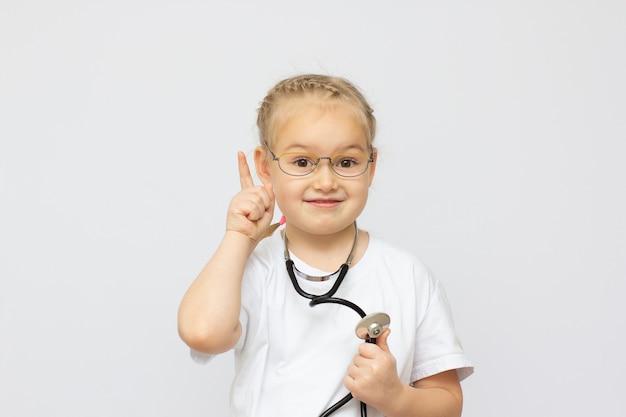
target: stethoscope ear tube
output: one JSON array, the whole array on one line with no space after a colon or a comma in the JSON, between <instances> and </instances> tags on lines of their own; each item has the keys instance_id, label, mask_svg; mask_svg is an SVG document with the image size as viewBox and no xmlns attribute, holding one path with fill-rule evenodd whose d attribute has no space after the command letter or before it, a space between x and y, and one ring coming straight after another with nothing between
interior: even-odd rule
<instances>
[{"instance_id":1,"label":"stethoscope ear tube","mask_svg":"<svg viewBox=\"0 0 626 417\"><path fill-rule=\"evenodd\" d=\"M287 258L286 263L286 269L293 285L297 293L301 296L305 298L313 300L319 298L330 298L336 293L344 279L349 269L349 265L345 263L340 267L339 274L334 284L328 292L324 294L320 295L314 295L306 292L302 289L298 283L294 272L295 268L293 260Z\"/></svg>"}]
</instances>

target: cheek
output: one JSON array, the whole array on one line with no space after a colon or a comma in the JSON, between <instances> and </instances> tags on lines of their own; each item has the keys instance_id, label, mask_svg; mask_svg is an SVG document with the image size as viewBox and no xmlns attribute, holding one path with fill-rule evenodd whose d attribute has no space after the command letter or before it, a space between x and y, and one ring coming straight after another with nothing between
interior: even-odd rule
<instances>
[{"instance_id":1,"label":"cheek","mask_svg":"<svg viewBox=\"0 0 626 417\"><path fill-rule=\"evenodd\" d=\"M276 200L279 205L283 205L288 204L292 201L298 196L297 185L292 182L288 181L282 181L279 179L272 180L273 188Z\"/></svg>"},{"instance_id":2,"label":"cheek","mask_svg":"<svg viewBox=\"0 0 626 417\"><path fill-rule=\"evenodd\" d=\"M367 198L367 197L369 190L370 183L369 178L365 177L363 180L356 183L351 187L350 192L355 196L361 196Z\"/></svg>"}]
</instances>

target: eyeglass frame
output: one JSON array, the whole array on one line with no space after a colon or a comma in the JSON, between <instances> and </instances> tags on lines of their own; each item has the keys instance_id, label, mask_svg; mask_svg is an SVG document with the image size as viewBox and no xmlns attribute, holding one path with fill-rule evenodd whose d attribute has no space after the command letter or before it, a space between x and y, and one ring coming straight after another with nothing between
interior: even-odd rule
<instances>
[{"instance_id":1,"label":"eyeglass frame","mask_svg":"<svg viewBox=\"0 0 626 417\"><path fill-rule=\"evenodd\" d=\"M322 159L327 159L329 162L329 166L332 172L339 176L343 178L354 178L358 177L362 175L366 172L369 167L370 163L374 162L374 152L372 149L367 160L367 164L363 171L356 175L351 175L349 176L338 173L334 168L332 160L332 156L343 155L350 155L349 153L345 154L340 154L340 153L329 156L322 157L316 154L307 152L303 152L303 154L313 155L317 157L317 159L313 165L314 167L310 172L303 174L294 174L286 172L282 167L279 160L283 155L288 154L297 154L297 152L292 153L288 152L283 153L277 156L270 148L267 142L264 142L264 145L269 152L272 158L272 160L277 162L280 170L287 175L297 177L303 177L311 174L317 170ZM360 155L367 156L366 154L351 154L354 155Z\"/></svg>"}]
</instances>

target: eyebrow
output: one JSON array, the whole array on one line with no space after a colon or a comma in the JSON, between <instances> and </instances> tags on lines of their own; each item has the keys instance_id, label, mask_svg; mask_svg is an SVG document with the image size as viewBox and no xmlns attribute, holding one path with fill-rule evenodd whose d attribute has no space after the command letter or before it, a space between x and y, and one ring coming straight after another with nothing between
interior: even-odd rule
<instances>
[{"instance_id":1,"label":"eyebrow","mask_svg":"<svg viewBox=\"0 0 626 417\"><path fill-rule=\"evenodd\" d=\"M332 154L353 153L361 153L368 154L372 152L371 145L364 148L358 145L349 145L332 152ZM307 153L317 154L317 153L310 151L310 145L303 145L299 143L295 143L286 148L281 152L297 152L301 151Z\"/></svg>"}]
</instances>

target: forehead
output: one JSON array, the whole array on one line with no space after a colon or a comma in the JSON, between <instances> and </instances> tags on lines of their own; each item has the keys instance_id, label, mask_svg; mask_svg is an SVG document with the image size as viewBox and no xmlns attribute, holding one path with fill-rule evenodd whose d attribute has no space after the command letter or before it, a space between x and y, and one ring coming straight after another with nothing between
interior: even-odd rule
<instances>
[{"instance_id":1,"label":"forehead","mask_svg":"<svg viewBox=\"0 0 626 417\"><path fill-rule=\"evenodd\" d=\"M315 130L320 130L320 134L340 137L350 140L359 142L359 146L371 147L371 141L368 134L368 124L358 105L347 100L322 98L310 94L302 96L289 98L282 101L276 109L275 115L272 125L271 145L276 145L280 138L308 140L315 139ZM322 134L325 126L329 132Z\"/></svg>"}]
</instances>

